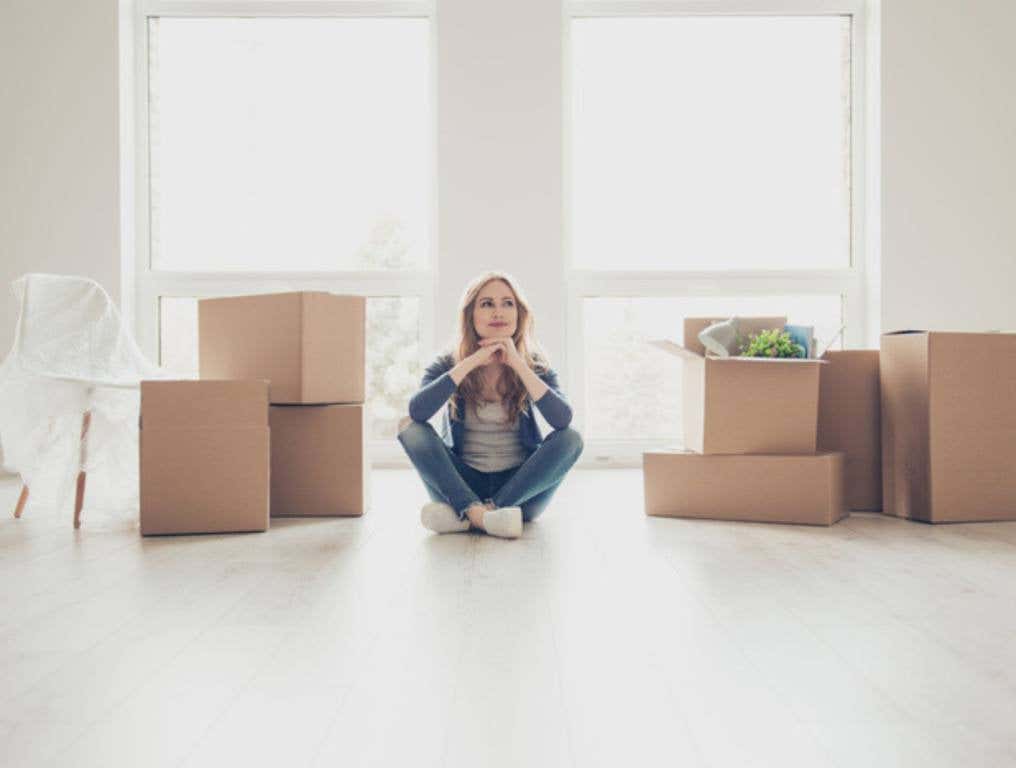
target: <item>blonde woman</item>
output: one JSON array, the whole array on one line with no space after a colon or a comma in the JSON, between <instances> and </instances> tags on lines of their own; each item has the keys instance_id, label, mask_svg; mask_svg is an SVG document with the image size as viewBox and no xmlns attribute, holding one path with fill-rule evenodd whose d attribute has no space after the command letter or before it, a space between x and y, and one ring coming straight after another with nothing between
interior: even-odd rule
<instances>
[{"instance_id":1,"label":"blonde woman","mask_svg":"<svg viewBox=\"0 0 1016 768\"><path fill-rule=\"evenodd\" d=\"M422 525L437 533L463 532L472 528L505 538L518 538L524 525L542 512L563 478L581 454L583 445L581 435L569 426L573 413L558 385L557 377L532 337L533 314L513 278L503 273L486 273L468 285L460 307L458 341L453 352L439 356L425 371L419 391L410 399L409 417L400 424L399 439L433 500L421 509ZM535 418L534 405L553 430L543 438ZM427 421L442 408L441 435Z\"/></svg>"}]
</instances>

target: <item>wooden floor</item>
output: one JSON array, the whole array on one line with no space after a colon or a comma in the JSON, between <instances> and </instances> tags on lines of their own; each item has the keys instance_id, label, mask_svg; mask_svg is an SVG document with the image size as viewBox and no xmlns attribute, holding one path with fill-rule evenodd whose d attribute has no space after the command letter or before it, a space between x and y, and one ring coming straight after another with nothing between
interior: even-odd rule
<instances>
[{"instance_id":1,"label":"wooden floor","mask_svg":"<svg viewBox=\"0 0 1016 768\"><path fill-rule=\"evenodd\" d=\"M132 522L85 511L83 528L74 532L69 509L58 514L30 507L22 520L0 519L0 766L127 766L694 766L1016 766L1016 523L933 527L865 514L826 529L645 518L639 471L576 470L547 512L516 542L471 535L433 536L417 523L423 492L409 471L375 471L373 509L362 519L278 520L267 534L142 539ZM0 505L13 510L18 486L1 482Z\"/></svg>"}]
</instances>

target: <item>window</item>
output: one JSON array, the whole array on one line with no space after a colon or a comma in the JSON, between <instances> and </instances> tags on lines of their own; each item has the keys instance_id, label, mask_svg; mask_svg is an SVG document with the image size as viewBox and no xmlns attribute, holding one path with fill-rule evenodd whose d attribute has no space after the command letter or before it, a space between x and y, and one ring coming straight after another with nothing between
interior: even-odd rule
<instances>
[{"instance_id":1,"label":"window","mask_svg":"<svg viewBox=\"0 0 1016 768\"><path fill-rule=\"evenodd\" d=\"M657 334L680 340L683 317L702 314L787 314L793 322L815 326L822 342L844 326L836 345L865 347L878 321L877 222L877 99L866 94L868 29L865 0L567 0L555 2L485 5L412 0L135 0L124 82L134 85L123 132L137 152L125 152L124 196L137 210L123 219L127 241L123 298L145 351L171 365L194 366L196 300L202 297L311 289L368 297L368 377L374 461L404 462L392 425L451 325L462 286L482 269L503 269L517 276L533 302L539 334L571 400L590 460L639 461L643 450L680 440L679 364L644 343Z\"/></svg>"},{"instance_id":2,"label":"window","mask_svg":"<svg viewBox=\"0 0 1016 768\"><path fill-rule=\"evenodd\" d=\"M151 230L151 262L154 269L193 271L311 271L422 268L427 265L430 149L428 142L428 24L427 19L381 18L152 18L148 21Z\"/></svg>"},{"instance_id":3,"label":"window","mask_svg":"<svg viewBox=\"0 0 1016 768\"><path fill-rule=\"evenodd\" d=\"M824 269L850 266L850 17L698 17L575 19L572 29L573 83L573 255L577 266L599 269Z\"/></svg>"},{"instance_id":4,"label":"window","mask_svg":"<svg viewBox=\"0 0 1016 768\"><path fill-rule=\"evenodd\" d=\"M298 290L320 290L367 296L367 399L374 458L384 458L391 449L399 413L419 382L421 349L429 345L433 297L434 143L431 64L431 5L421 2L318 2L305 7L269 2L232 3L226 16L218 3L179 3L169 0L141 3L135 23L137 68L136 119L140 141L137 208L136 305L141 343L164 364L186 376L197 373L197 301L200 297Z\"/></svg>"},{"instance_id":5,"label":"window","mask_svg":"<svg viewBox=\"0 0 1016 768\"><path fill-rule=\"evenodd\" d=\"M683 318L706 315L787 314L791 322L815 326L818 339L831 342L842 325L847 328L834 345L864 339L863 276L852 251L863 229L858 178L863 149L857 124L863 44L858 3L758 2L746 14L743 3L719 0L708 6L676 0L652 4L572 2L568 34L568 213L569 337L583 341L571 347L569 370L587 438L596 455L624 459L648 446L680 444L680 363L646 344L652 337L680 340Z\"/></svg>"}]
</instances>

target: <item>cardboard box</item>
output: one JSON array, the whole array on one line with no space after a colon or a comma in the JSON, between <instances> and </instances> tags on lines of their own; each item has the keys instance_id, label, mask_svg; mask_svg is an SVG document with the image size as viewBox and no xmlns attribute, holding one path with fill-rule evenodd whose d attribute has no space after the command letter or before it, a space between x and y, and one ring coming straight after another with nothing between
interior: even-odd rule
<instances>
[{"instance_id":1,"label":"cardboard box","mask_svg":"<svg viewBox=\"0 0 1016 768\"><path fill-rule=\"evenodd\" d=\"M844 454L836 452L809 456L789 455L705 455L682 451L657 451L644 453L644 486L646 515L657 516L829 526L846 516L843 492Z\"/></svg>"},{"instance_id":2,"label":"cardboard box","mask_svg":"<svg viewBox=\"0 0 1016 768\"><path fill-rule=\"evenodd\" d=\"M362 403L365 399L365 323L366 301L364 297L335 295L323 292L298 292L199 300L199 366L201 379L267 379L270 383L271 403Z\"/></svg>"},{"instance_id":3,"label":"cardboard box","mask_svg":"<svg viewBox=\"0 0 1016 768\"><path fill-rule=\"evenodd\" d=\"M880 511L882 506L880 390L879 381L879 350L829 350L822 356L826 363L821 370L818 434L817 445L819 451L842 451L845 455L845 489L847 508L858 511Z\"/></svg>"},{"instance_id":4,"label":"cardboard box","mask_svg":"<svg viewBox=\"0 0 1016 768\"><path fill-rule=\"evenodd\" d=\"M684 361L682 377L684 448L706 454L814 454L816 450L820 372L822 361L811 359L771 359L736 357L723 358L708 356L698 339L699 332L718 320L714 318L687 318L684 323L684 346L671 342L654 342L655 346L681 357ZM740 318L740 327L744 333L755 333L762 329L782 328L787 319L780 317L767 318Z\"/></svg>"},{"instance_id":5,"label":"cardboard box","mask_svg":"<svg viewBox=\"0 0 1016 768\"><path fill-rule=\"evenodd\" d=\"M140 523L142 535L266 531L269 524L269 482L270 448L268 421L268 382L248 381L143 381L141 387L140 472Z\"/></svg>"},{"instance_id":6,"label":"cardboard box","mask_svg":"<svg viewBox=\"0 0 1016 768\"><path fill-rule=\"evenodd\" d=\"M883 487L884 513L931 523L1016 520L1016 352L1016 335L1008 334L905 331L882 335L881 367Z\"/></svg>"},{"instance_id":7,"label":"cardboard box","mask_svg":"<svg viewBox=\"0 0 1016 768\"><path fill-rule=\"evenodd\" d=\"M364 514L369 505L369 466L366 453L366 418L364 405L274 406L270 407L270 423L272 432L271 516L358 516Z\"/></svg>"}]
</instances>

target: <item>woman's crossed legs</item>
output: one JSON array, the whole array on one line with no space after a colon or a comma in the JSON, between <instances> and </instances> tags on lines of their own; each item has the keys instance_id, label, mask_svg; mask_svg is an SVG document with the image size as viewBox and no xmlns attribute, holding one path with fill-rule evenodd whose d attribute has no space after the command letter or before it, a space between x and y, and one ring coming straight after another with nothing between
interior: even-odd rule
<instances>
[{"instance_id":1,"label":"woman's crossed legs","mask_svg":"<svg viewBox=\"0 0 1016 768\"><path fill-rule=\"evenodd\" d=\"M552 431L522 465L500 472L485 473L469 466L446 445L429 423L408 422L397 436L433 500L449 504L463 520L469 507L491 500L495 507L519 506L522 510L523 521L530 522L542 513L567 472L581 455L583 445L581 434L570 428Z\"/></svg>"}]
</instances>

